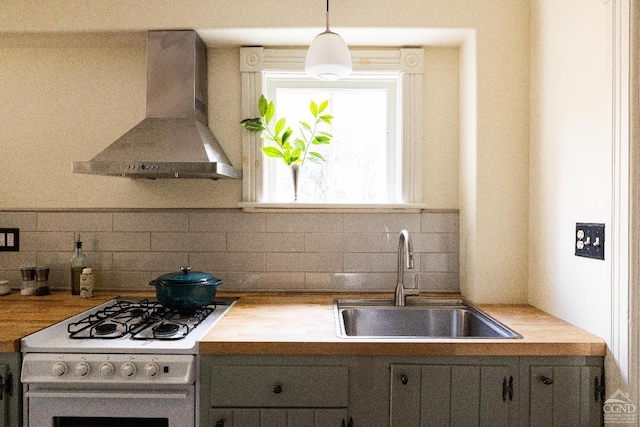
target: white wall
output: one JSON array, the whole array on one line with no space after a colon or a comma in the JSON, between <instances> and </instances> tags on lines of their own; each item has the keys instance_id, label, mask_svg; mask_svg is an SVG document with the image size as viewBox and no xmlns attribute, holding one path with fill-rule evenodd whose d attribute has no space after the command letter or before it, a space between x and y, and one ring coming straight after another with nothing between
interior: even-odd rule
<instances>
[{"instance_id":1,"label":"white wall","mask_svg":"<svg viewBox=\"0 0 640 427\"><path fill-rule=\"evenodd\" d=\"M72 160L87 160L144 117L144 46L117 34L109 47L92 41L89 33L133 31L135 38L150 28L192 28L206 32L236 29L250 29L296 28L321 30L325 11L314 1L285 0L261 2L247 0L219 2L200 0L183 1L178 9L168 0L145 2L87 0L27 2L7 0L0 3L0 75L11 75L11 79L0 79L0 123L10 132L0 132L0 144L6 167L0 170L0 185L0 200L0 209L38 208L49 209L104 208L235 207L241 196L240 182L175 180L149 182L70 174ZM463 256L473 257L469 263L462 263L463 291L476 302L526 302L527 273L527 240L516 238L528 228L528 146L529 0L484 0L472 1L408 0L400 8L390 1L352 0L332 3L332 27L361 35L382 28L390 33L415 34L414 45L429 46L426 57L435 59L433 73L456 64L450 48L440 52L420 35L431 28L468 34L473 44L472 80L477 82L473 92L459 95L473 104L473 117L462 117L467 106L461 106L460 126L470 128L473 139L462 143L471 148L463 164L456 156L458 131L450 104L445 106L446 121L437 119L438 110L426 110L425 126L440 125L425 131L425 145L442 148L425 162L426 177L442 176L446 179L425 183L428 208L469 208L468 214L461 212L461 228L475 237L466 241ZM224 95L220 98L210 97L212 109L210 123L235 166L241 164L239 80L235 51L225 48L212 48L210 62L210 90ZM459 87L450 78L468 66L460 62L453 75L448 75L444 91L425 87L425 102L450 101L456 90L464 90L463 75ZM459 202L462 178L474 189L463 194L472 204Z\"/></svg>"},{"instance_id":2,"label":"white wall","mask_svg":"<svg viewBox=\"0 0 640 427\"><path fill-rule=\"evenodd\" d=\"M605 261L574 257L575 222L603 222L610 232L612 204L612 62L611 3L572 1L539 0L532 2L531 48L531 142L529 170L530 225L529 230L529 303L606 338L610 336L611 265L609 246L605 244Z\"/></svg>"},{"instance_id":3,"label":"white wall","mask_svg":"<svg viewBox=\"0 0 640 427\"><path fill-rule=\"evenodd\" d=\"M637 354L637 338L632 320L637 308L628 306L631 282L634 272L630 271L629 248L637 246L629 241L630 187L629 163L630 158L629 131L629 0L600 2L537 0L532 2L531 51L531 142L529 173L530 178L529 275L529 303L602 337L608 342L605 368L608 397L618 389L629 394L633 402L638 403ZM575 257L575 222L605 223L605 261Z\"/></svg>"}]
</instances>

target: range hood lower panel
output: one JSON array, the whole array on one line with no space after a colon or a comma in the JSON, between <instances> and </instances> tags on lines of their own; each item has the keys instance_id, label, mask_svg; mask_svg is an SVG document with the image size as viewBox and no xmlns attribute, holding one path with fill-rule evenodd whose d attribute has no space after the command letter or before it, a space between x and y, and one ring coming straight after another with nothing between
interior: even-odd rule
<instances>
[{"instance_id":1,"label":"range hood lower panel","mask_svg":"<svg viewBox=\"0 0 640 427\"><path fill-rule=\"evenodd\" d=\"M93 160L95 161L74 161L72 165L73 173L80 173L96 175L154 179L159 178L207 178L216 180L220 178L231 178L242 179L242 171L228 165L216 162L205 163L201 162L134 162L126 163Z\"/></svg>"}]
</instances>

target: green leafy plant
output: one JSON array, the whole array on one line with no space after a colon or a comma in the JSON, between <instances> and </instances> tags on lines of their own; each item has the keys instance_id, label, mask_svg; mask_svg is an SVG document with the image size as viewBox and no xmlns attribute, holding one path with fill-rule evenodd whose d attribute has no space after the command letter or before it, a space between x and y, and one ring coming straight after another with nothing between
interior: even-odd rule
<instances>
[{"instance_id":1,"label":"green leafy plant","mask_svg":"<svg viewBox=\"0 0 640 427\"><path fill-rule=\"evenodd\" d=\"M299 136L294 136L292 129L288 126L285 118L281 118L274 122L275 110L274 103L267 100L265 96L261 94L258 105L260 117L245 119L239 123L246 129L253 132L262 132L261 138L273 144L262 148L263 152L269 157L282 159L286 165L303 164L307 158L314 163L321 163L326 160L319 152L310 150L311 146L328 145L333 137L330 133L317 129L322 123L330 124L333 117L329 114L323 114L328 106L328 99L318 104L311 100L309 107L313 120L312 124L299 120Z\"/></svg>"}]
</instances>

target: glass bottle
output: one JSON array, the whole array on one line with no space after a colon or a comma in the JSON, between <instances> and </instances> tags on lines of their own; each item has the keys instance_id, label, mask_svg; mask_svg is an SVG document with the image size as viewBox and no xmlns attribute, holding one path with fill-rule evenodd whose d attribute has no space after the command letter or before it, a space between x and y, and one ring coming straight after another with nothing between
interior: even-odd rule
<instances>
[{"instance_id":1,"label":"glass bottle","mask_svg":"<svg viewBox=\"0 0 640 427\"><path fill-rule=\"evenodd\" d=\"M82 249L82 241L80 241L80 236L78 233L78 237L75 243L75 253L71 260L71 291L72 295L80 295L80 277L84 268L87 267L87 257L83 254Z\"/></svg>"}]
</instances>

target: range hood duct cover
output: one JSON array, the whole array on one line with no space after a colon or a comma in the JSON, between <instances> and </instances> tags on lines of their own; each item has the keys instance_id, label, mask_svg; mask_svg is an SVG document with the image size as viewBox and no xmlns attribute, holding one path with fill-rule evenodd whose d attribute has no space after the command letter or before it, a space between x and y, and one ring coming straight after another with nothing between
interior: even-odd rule
<instances>
[{"instance_id":1,"label":"range hood duct cover","mask_svg":"<svg viewBox=\"0 0 640 427\"><path fill-rule=\"evenodd\" d=\"M208 126L207 109L207 48L196 33L196 31L149 31L147 38L147 91L146 118L89 161L73 161L73 172L91 174L140 178L242 178L241 170L234 168Z\"/></svg>"}]
</instances>

